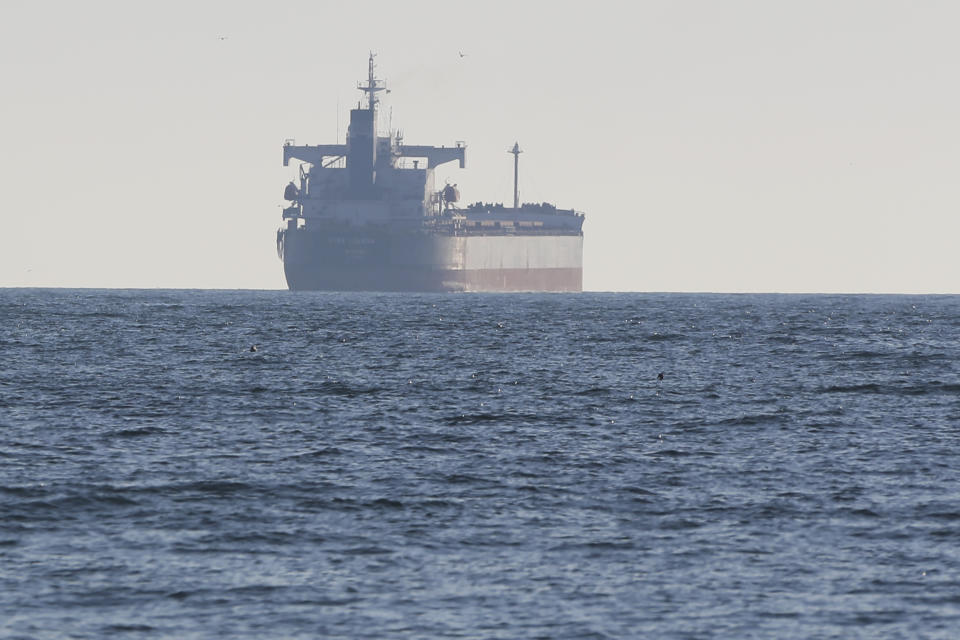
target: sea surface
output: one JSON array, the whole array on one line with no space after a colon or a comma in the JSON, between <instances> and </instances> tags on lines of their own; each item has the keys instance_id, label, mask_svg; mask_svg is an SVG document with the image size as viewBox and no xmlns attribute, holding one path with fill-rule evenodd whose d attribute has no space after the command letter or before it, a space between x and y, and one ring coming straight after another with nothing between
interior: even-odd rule
<instances>
[{"instance_id":1,"label":"sea surface","mask_svg":"<svg viewBox=\"0 0 960 640\"><path fill-rule=\"evenodd\" d=\"M0 638L95 638L957 638L960 633L960 297L630 294L526 295L399 295L224 291L7 289L0 299Z\"/></svg>"}]
</instances>

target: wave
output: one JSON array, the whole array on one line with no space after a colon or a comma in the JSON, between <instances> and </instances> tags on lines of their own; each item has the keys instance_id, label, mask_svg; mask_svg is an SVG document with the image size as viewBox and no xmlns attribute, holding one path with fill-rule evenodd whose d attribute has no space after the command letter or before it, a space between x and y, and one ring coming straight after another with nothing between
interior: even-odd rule
<instances>
[{"instance_id":1,"label":"wave","mask_svg":"<svg viewBox=\"0 0 960 640\"><path fill-rule=\"evenodd\" d=\"M287 456L283 459L290 460L309 458L324 458L334 456L339 456L345 454L344 450L334 446L331 446L299 453Z\"/></svg>"},{"instance_id":2,"label":"wave","mask_svg":"<svg viewBox=\"0 0 960 640\"><path fill-rule=\"evenodd\" d=\"M129 624L118 623L105 626L102 630L107 634L120 633L145 632L151 632L155 630L155 627L148 625L131 623Z\"/></svg>"},{"instance_id":3,"label":"wave","mask_svg":"<svg viewBox=\"0 0 960 640\"><path fill-rule=\"evenodd\" d=\"M789 414L781 413L760 413L756 414L746 414L736 417L727 418L715 423L720 426L744 426L763 425L778 424L790 421L791 418Z\"/></svg>"},{"instance_id":4,"label":"wave","mask_svg":"<svg viewBox=\"0 0 960 640\"><path fill-rule=\"evenodd\" d=\"M112 433L114 437L124 438L163 434L167 433L166 430L159 427L139 427L141 428L125 429Z\"/></svg>"},{"instance_id":5,"label":"wave","mask_svg":"<svg viewBox=\"0 0 960 640\"><path fill-rule=\"evenodd\" d=\"M602 396L611 395L612 389L605 387L591 387L593 388L585 389L580 391L574 392L574 396Z\"/></svg>"},{"instance_id":6,"label":"wave","mask_svg":"<svg viewBox=\"0 0 960 640\"><path fill-rule=\"evenodd\" d=\"M654 332L647 335L643 338L647 341L653 342L670 341L687 339L686 334L676 333L664 333Z\"/></svg>"},{"instance_id":7,"label":"wave","mask_svg":"<svg viewBox=\"0 0 960 640\"><path fill-rule=\"evenodd\" d=\"M926 383L902 385L869 383L823 386L819 391L823 393L851 393L897 395L906 395L911 396L946 393L955 393L960 392L960 384L950 383L943 383L938 380Z\"/></svg>"},{"instance_id":8,"label":"wave","mask_svg":"<svg viewBox=\"0 0 960 640\"><path fill-rule=\"evenodd\" d=\"M454 426L464 424L469 425L496 422L504 420L506 416L502 414L487 413L462 414L448 417L444 420L447 425Z\"/></svg>"}]
</instances>

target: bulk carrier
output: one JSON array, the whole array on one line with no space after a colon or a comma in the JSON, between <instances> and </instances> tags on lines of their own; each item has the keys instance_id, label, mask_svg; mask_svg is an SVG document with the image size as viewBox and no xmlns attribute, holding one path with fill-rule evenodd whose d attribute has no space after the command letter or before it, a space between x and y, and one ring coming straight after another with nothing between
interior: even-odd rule
<instances>
[{"instance_id":1,"label":"bulk carrier","mask_svg":"<svg viewBox=\"0 0 960 640\"><path fill-rule=\"evenodd\" d=\"M290 290L443 292L448 291L582 291L583 214L544 203L519 203L517 185L519 146L514 144L514 206L479 203L461 207L458 186L447 184L438 189L434 182L434 167L453 161L465 168L465 144L436 147L405 144L402 134L392 131L386 136L377 135L378 95L386 86L374 76L374 55L370 54L367 85L357 84L367 99L351 112L346 144L298 146L288 141L283 147L283 165L300 160L299 183L291 181L284 193L283 225L277 232L277 249Z\"/></svg>"}]
</instances>

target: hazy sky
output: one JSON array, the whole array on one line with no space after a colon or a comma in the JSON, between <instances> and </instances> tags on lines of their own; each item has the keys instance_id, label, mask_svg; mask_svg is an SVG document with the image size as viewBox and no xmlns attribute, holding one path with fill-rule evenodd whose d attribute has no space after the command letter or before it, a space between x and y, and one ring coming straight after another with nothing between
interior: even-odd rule
<instances>
[{"instance_id":1,"label":"hazy sky","mask_svg":"<svg viewBox=\"0 0 960 640\"><path fill-rule=\"evenodd\" d=\"M459 183L465 202L511 200L512 144L521 142L521 198L585 211L584 286L596 290L675 291L960 292L960 163L959 2L877 0L558 2L486 1L81 2L4 0L0 9L0 286L284 288L275 246L283 187L296 171L280 162L284 138L311 145L342 139L370 49L378 52L378 72L392 90L381 111L411 144L468 144L466 170L447 165L437 178Z\"/></svg>"}]
</instances>

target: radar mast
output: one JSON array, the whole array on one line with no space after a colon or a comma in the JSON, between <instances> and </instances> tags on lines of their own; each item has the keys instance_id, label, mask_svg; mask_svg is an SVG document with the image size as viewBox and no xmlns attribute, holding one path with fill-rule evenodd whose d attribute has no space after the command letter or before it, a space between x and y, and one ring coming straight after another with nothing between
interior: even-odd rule
<instances>
[{"instance_id":1,"label":"radar mast","mask_svg":"<svg viewBox=\"0 0 960 640\"><path fill-rule=\"evenodd\" d=\"M368 109L371 111L375 110L376 104L380 101L376 96L377 92L387 90L382 80L378 80L375 76L375 71L374 58L376 54L371 51L369 56L368 69L368 80L367 85L358 84L358 89L368 94Z\"/></svg>"},{"instance_id":2,"label":"radar mast","mask_svg":"<svg viewBox=\"0 0 960 640\"><path fill-rule=\"evenodd\" d=\"M515 142L513 148L508 150L508 153L514 155L514 179L513 202L513 208L515 209L519 208L518 176L518 165L519 155L522 151L519 146L518 142Z\"/></svg>"}]
</instances>

